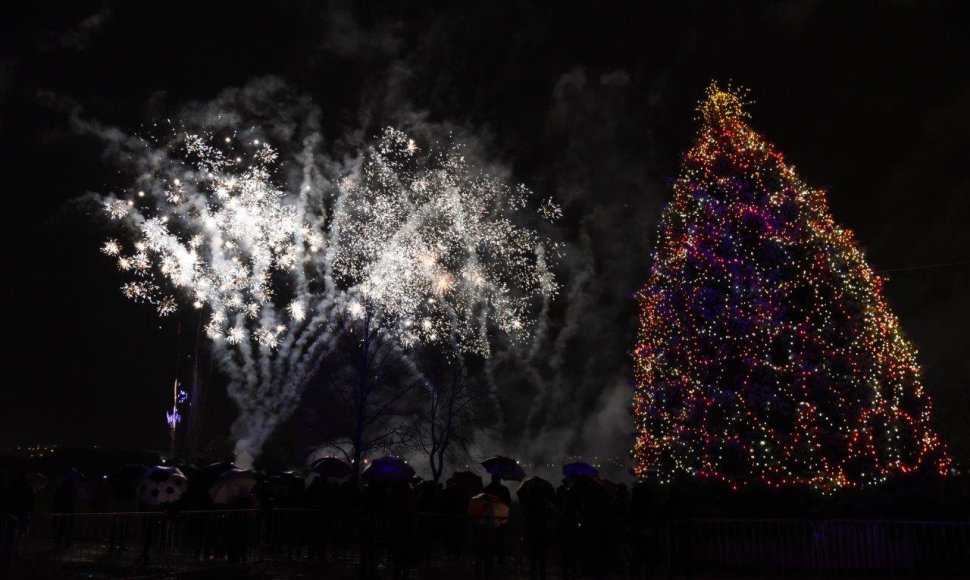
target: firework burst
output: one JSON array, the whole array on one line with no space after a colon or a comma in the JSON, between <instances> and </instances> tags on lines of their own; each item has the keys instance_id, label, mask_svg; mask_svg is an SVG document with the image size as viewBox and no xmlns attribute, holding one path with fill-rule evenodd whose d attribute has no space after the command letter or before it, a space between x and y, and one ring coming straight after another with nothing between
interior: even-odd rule
<instances>
[{"instance_id":1,"label":"firework burst","mask_svg":"<svg viewBox=\"0 0 970 580\"><path fill-rule=\"evenodd\" d=\"M368 150L357 173L339 182L341 214L333 221L332 234L335 242L334 271L359 292L360 301L351 303L350 308L359 311L364 306L395 328L403 344L448 342L458 350L489 355L488 329L496 328L515 337L531 327L534 301L555 295L559 286L541 258L545 249L556 246L530 228L513 220L522 218L532 192L523 186L512 187L471 167L460 145L418 157L419 148L405 133L388 128L375 147ZM562 213L550 199L541 205L540 216L553 220Z\"/></svg>"},{"instance_id":2,"label":"firework burst","mask_svg":"<svg viewBox=\"0 0 970 580\"><path fill-rule=\"evenodd\" d=\"M128 279L121 289L131 300L153 304L163 317L186 307L202 313L216 359L229 378L228 392L241 411L232 431L237 440L238 463L249 464L273 429L295 409L304 385L336 342L334 333L342 316L376 322L405 348L421 343L456 352L489 353L489 331L496 329L517 337L530 329L533 303L554 296L559 288L546 266L545 255L554 245L523 223L531 192L523 186L511 187L472 168L459 147L425 154L406 134L389 128L344 179L327 180L314 162L316 139L307 139L299 159L304 175L295 195L272 181L279 154L266 142L189 133L139 153L146 171L129 194L101 199L107 216L128 226L128 242L108 238L101 247ZM561 212L550 199L541 205L538 216L554 220Z\"/></svg>"}]
</instances>

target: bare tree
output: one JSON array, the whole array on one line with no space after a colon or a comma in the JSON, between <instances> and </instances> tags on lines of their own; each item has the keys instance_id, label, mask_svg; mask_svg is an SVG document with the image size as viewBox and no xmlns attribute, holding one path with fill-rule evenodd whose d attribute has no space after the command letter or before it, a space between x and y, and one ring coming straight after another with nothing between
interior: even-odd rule
<instances>
[{"instance_id":1,"label":"bare tree","mask_svg":"<svg viewBox=\"0 0 970 580\"><path fill-rule=\"evenodd\" d=\"M328 388L329 398L335 407L326 417L327 424L322 424L321 415L317 414L316 427L322 438L321 448L331 449L341 454L354 466L354 478L359 476L364 458L376 450L392 450L403 445L409 435L405 413L410 395L421 383L418 372L397 340L389 333L390 329L367 311L358 318L349 316L344 320L337 347L332 357L325 363L322 376Z\"/></svg>"},{"instance_id":2,"label":"bare tree","mask_svg":"<svg viewBox=\"0 0 970 580\"><path fill-rule=\"evenodd\" d=\"M424 352L420 362L423 373L421 380L422 392L417 402L417 408L407 425L408 431L407 443L410 449L428 458L433 480L437 483L443 474L446 462L454 462L468 455L468 450L475 428L481 426L479 407L485 399L477 381L471 376L462 359L442 357L439 353Z\"/></svg>"}]
</instances>

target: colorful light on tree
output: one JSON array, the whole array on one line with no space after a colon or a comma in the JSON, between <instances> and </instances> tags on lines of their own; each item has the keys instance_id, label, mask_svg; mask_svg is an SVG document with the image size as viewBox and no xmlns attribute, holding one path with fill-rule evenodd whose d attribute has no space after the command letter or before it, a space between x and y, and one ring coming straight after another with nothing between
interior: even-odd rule
<instances>
[{"instance_id":1,"label":"colorful light on tree","mask_svg":"<svg viewBox=\"0 0 970 580\"><path fill-rule=\"evenodd\" d=\"M704 121L695 146L685 155L671 204L664 210L649 280L638 296L642 314L635 356L636 390L633 409L638 431L634 449L636 477L665 481L681 474L722 481L736 488L753 483L772 486L805 485L825 490L881 482L894 475L930 468L944 474L949 458L930 424L931 401L921 384L916 354L882 296L883 280L869 268L850 231L833 222L824 193L805 184L777 150L747 125L742 92L711 85L699 109Z\"/></svg>"}]
</instances>

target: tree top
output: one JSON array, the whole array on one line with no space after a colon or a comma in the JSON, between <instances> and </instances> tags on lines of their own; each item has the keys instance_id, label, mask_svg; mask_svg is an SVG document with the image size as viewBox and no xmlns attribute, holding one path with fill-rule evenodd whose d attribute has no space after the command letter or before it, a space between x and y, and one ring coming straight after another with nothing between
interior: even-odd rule
<instances>
[{"instance_id":1,"label":"tree top","mask_svg":"<svg viewBox=\"0 0 970 580\"><path fill-rule=\"evenodd\" d=\"M716 81L712 81L706 88L706 97L698 106L698 110L701 114L706 125L711 126L719 126L732 120L750 118L750 114L743 107L751 102L746 99L748 90L741 87L735 87L729 84L723 90Z\"/></svg>"}]
</instances>

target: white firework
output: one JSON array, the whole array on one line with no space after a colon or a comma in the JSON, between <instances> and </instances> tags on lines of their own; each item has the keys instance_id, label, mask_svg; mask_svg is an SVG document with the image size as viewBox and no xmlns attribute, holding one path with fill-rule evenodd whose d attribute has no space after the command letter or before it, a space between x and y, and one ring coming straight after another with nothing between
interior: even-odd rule
<instances>
[{"instance_id":1,"label":"white firework","mask_svg":"<svg viewBox=\"0 0 970 580\"><path fill-rule=\"evenodd\" d=\"M101 250L105 255L112 256L118 256L121 251L121 246L116 240L112 239L108 239L103 245Z\"/></svg>"},{"instance_id":2,"label":"white firework","mask_svg":"<svg viewBox=\"0 0 970 580\"><path fill-rule=\"evenodd\" d=\"M368 151L358 172L340 183L342 215L335 217L331 234L335 244L334 270L349 284L358 288L365 305L351 304L351 314L359 316L364 306L399 329L401 335L426 343L449 341L461 351L489 354L488 330L493 327L512 335L530 327L534 301L555 296L558 286L539 255L553 244L523 223L531 192L523 186L512 187L471 167L460 146L418 158L415 142L399 130L387 129L377 145ZM540 217L558 217L560 209L548 199L542 206ZM423 320L417 328L410 328L409 320Z\"/></svg>"},{"instance_id":3,"label":"white firework","mask_svg":"<svg viewBox=\"0 0 970 580\"><path fill-rule=\"evenodd\" d=\"M216 359L229 377L228 392L240 411L234 427L240 464L253 460L272 430L296 408L302 388L336 342L333 334L341 317L378 322L404 347L438 344L449 351L489 354L489 332L497 329L515 336L530 330L535 303L555 296L558 287L543 258L553 245L526 224L537 215L525 214L531 192L523 187L511 187L470 167L459 147L425 154L406 134L389 128L356 169L328 189L315 162L314 139L308 139L299 158L304 178L293 194L272 183L277 152L263 141L187 134L170 144L133 150L145 169L128 200L106 196L103 207L112 220L125 220L134 236L127 244L108 239L101 248L129 278L121 289L132 301L152 303L163 316L185 307L200 312ZM557 217L559 208L547 201L537 217Z\"/></svg>"},{"instance_id":4,"label":"white firework","mask_svg":"<svg viewBox=\"0 0 970 580\"><path fill-rule=\"evenodd\" d=\"M155 304L161 315L172 314L177 308L176 299L157 290L161 287L181 288L191 294L193 308L209 307L210 312L245 315L257 325L264 324L261 313L274 294L271 284L274 272L296 269L314 253L310 246L319 247L319 236L309 224L300 222L296 208L288 201L285 192L274 186L270 179L271 162L276 158L275 152L265 143L257 149L249 166L242 165L229 153L209 144L204 136L191 134L184 137L185 155L195 161L189 167L168 168L184 177L158 176L159 186L148 191L162 191L156 196L141 190L133 197L134 207L124 200L108 199L103 206L113 219L129 218L136 226L135 253L123 256L120 243L112 239L105 242L101 252L117 257L120 269L134 273L140 280L125 286L125 294L134 299ZM259 338L280 335L272 328L261 334L256 327L244 335L234 331L229 335L221 322L210 319L206 324L207 334L214 339L225 337L231 345L238 345L248 336L253 336L260 344L277 345L279 341ZM264 323L275 326L277 317L269 316Z\"/></svg>"}]
</instances>

